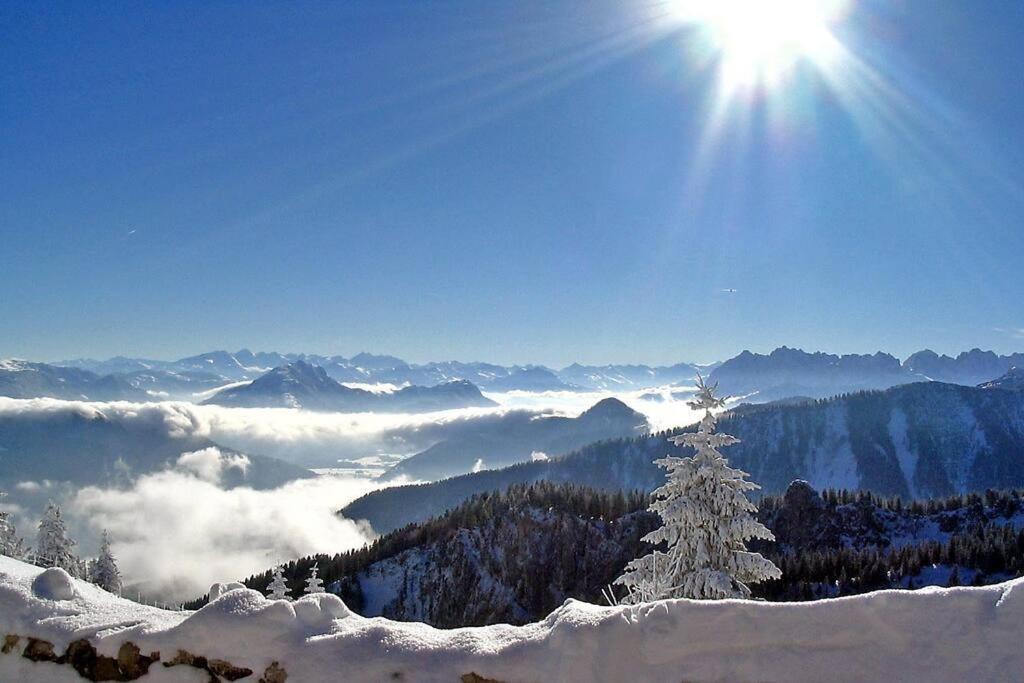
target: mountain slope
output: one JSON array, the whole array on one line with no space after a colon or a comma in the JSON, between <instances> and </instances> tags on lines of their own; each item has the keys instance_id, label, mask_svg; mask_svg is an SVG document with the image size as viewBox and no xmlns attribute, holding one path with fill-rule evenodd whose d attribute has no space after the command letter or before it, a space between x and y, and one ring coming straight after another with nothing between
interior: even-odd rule
<instances>
[{"instance_id":1,"label":"mountain slope","mask_svg":"<svg viewBox=\"0 0 1024 683\"><path fill-rule=\"evenodd\" d=\"M1005 356L1000 356L991 351L984 351L976 348L959 354L954 358L946 355L939 355L929 349L913 354L904 361L904 366L913 372L933 380L968 385L975 385L1005 375L1013 366L1024 367L1024 353L1018 353Z\"/></svg>"},{"instance_id":2,"label":"mountain slope","mask_svg":"<svg viewBox=\"0 0 1024 683\"><path fill-rule=\"evenodd\" d=\"M286 407L345 412L423 412L455 408L492 406L497 404L483 396L475 386L465 381L455 381L431 387L411 386L389 393L376 393L344 386L330 377L323 368L299 360L273 369L250 383L227 388L213 395L204 403L238 407Z\"/></svg>"},{"instance_id":3,"label":"mountain slope","mask_svg":"<svg viewBox=\"0 0 1024 683\"><path fill-rule=\"evenodd\" d=\"M795 405L771 405L724 417L719 428L743 440L725 452L732 464L744 470L768 493L779 493L794 479L806 479L816 488L866 489L880 494L914 498L1024 486L1024 393L928 382ZM396 487L369 493L341 510L345 517L368 520L379 533L442 513L475 493L503 489L512 484L544 480L575 483L606 490L631 489L651 490L664 480L664 472L652 462L670 452L690 456L689 450L668 445L665 433L652 436L593 444L554 460L521 464L500 470L481 472L425 485Z\"/></svg>"},{"instance_id":4,"label":"mountain slope","mask_svg":"<svg viewBox=\"0 0 1024 683\"><path fill-rule=\"evenodd\" d=\"M473 421L443 441L396 464L381 476L386 480L404 477L417 480L435 480L466 473L481 468L493 469L529 460L539 452L547 456L562 454L595 441L639 434L649 429L646 418L617 399L604 399L576 418L536 414L528 411L514 411L492 418Z\"/></svg>"},{"instance_id":5,"label":"mountain slope","mask_svg":"<svg viewBox=\"0 0 1024 683\"><path fill-rule=\"evenodd\" d=\"M86 370L18 360L0 360L0 395L12 398L25 398L48 397L72 400L90 400L99 401L126 400L143 401L149 398L145 392L133 386L122 377L111 375L100 375Z\"/></svg>"}]
</instances>

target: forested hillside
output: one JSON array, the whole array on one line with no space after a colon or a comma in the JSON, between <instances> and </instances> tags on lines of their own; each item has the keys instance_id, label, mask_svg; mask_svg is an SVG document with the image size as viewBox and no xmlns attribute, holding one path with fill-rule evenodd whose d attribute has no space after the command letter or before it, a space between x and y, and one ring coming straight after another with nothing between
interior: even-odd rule
<instances>
[{"instance_id":1,"label":"forested hillside","mask_svg":"<svg viewBox=\"0 0 1024 683\"><path fill-rule=\"evenodd\" d=\"M767 494L781 493L793 479L805 479L817 488L861 489L906 499L944 496L988 489L1024 486L1024 392L994 388L979 388L928 382L799 403L749 407L724 415L719 428L743 441L725 452L732 464L750 473ZM545 480L579 484L602 490L651 490L663 480L663 473L652 461L668 453L691 455L684 449L671 446L666 438L684 429L641 437L595 443L560 458L462 476L426 485L396 487L373 492L349 504L341 513L352 519L366 519L381 533L443 513L475 494L505 488L513 484Z\"/></svg>"},{"instance_id":2,"label":"forested hillside","mask_svg":"<svg viewBox=\"0 0 1024 683\"><path fill-rule=\"evenodd\" d=\"M603 603L602 592L621 571L627 561L647 551L640 538L659 524L642 493L601 492L581 487L543 482L475 496L446 515L387 534L367 547L339 555L310 557L288 563L284 572L297 596L313 562L317 562L326 584L357 612L448 627L506 622L519 623L540 619L568 598ZM754 595L771 600L797 600L855 594L878 589L1002 581L1024 574L1024 504L1020 491L965 495L907 503L862 492L828 490L819 494L805 482L797 481L781 496L764 497L757 518L776 533L777 542L753 545L783 569L783 579L757 585ZM247 579L249 587L265 590L270 572Z\"/></svg>"}]
</instances>

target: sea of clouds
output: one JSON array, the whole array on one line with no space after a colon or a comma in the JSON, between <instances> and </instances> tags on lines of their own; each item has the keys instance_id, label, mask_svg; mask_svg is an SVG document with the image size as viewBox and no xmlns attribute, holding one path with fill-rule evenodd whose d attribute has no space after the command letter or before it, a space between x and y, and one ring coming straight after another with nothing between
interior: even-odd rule
<instances>
[{"instance_id":1,"label":"sea of clouds","mask_svg":"<svg viewBox=\"0 0 1024 683\"><path fill-rule=\"evenodd\" d=\"M22 521L21 532L31 544L34 540L26 508L19 506L18 494L52 498L64 506L72 531L79 535L81 555L92 555L100 529L108 529L125 579L148 595L172 601L200 596L214 581L237 580L284 560L314 553L335 553L358 547L375 537L366 524L336 516L338 508L381 485L356 470L336 469L340 461L369 460L381 455L402 456L421 451L467 423L522 409L575 417L598 401L614 395L647 416L653 430L695 422L697 417L685 403L686 396L664 389L615 394L608 392L513 392L487 395L500 405L421 414L325 413L291 409L247 409L169 401L149 403L0 399L0 414L26 416L63 411L128 423L138 421L161 428L174 437L199 436L238 452L276 457L309 467L333 468L313 479L295 481L271 490L223 486L220 479L227 468L247 468L248 457L211 448L186 453L162 470L136 477L130 486L76 488L61 484L58 472L51 481L19 483L6 504Z\"/></svg>"}]
</instances>

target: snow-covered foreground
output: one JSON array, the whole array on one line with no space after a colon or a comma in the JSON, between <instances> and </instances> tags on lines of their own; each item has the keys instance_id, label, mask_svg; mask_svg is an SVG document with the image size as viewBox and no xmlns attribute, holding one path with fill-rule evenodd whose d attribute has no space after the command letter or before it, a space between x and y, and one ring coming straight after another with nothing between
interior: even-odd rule
<instances>
[{"instance_id":1,"label":"snow-covered foreground","mask_svg":"<svg viewBox=\"0 0 1024 683\"><path fill-rule=\"evenodd\" d=\"M0 680L53 681L81 680L69 664L30 661L22 656L27 636L50 642L59 656L72 641L87 638L101 655L115 656L123 643L132 642L144 653L161 653L143 680L205 681L209 674L188 666L163 667L181 650L253 671L241 680L257 681L274 661L286 672L288 682L405 680L456 682L469 673L501 681L742 681L857 680L1018 681L1024 662L1020 638L1024 630L1024 579L982 588L924 589L914 592L886 591L850 598L799 604L776 604L748 601L699 602L678 600L623 607L603 607L569 601L541 622L520 627L504 626L440 630L424 625L350 615L338 598L322 594L292 603L265 600L259 593L242 589L230 591L197 612L175 613L147 607L111 596L87 583L36 580L42 570L7 558L0 558L0 643L9 634L23 637L0 658Z\"/></svg>"}]
</instances>

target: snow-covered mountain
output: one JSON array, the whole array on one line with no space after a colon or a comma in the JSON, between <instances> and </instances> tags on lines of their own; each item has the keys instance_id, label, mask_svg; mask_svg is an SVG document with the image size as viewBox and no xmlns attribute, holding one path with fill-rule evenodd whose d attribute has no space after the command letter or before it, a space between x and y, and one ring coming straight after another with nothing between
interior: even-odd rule
<instances>
[{"instance_id":1,"label":"snow-covered mountain","mask_svg":"<svg viewBox=\"0 0 1024 683\"><path fill-rule=\"evenodd\" d=\"M1024 352L1003 356L998 355L991 351L984 351L976 348L959 354L954 358L946 355L939 355L928 349L913 354L904 361L904 368L933 380L968 385L975 385L1002 376L1013 367L1024 367Z\"/></svg>"},{"instance_id":2,"label":"snow-covered mountain","mask_svg":"<svg viewBox=\"0 0 1024 683\"><path fill-rule=\"evenodd\" d=\"M993 380L981 384L980 388L999 389L1003 389L1017 391L1024 391L1024 367L1012 367L1007 373Z\"/></svg>"},{"instance_id":3,"label":"snow-covered mountain","mask_svg":"<svg viewBox=\"0 0 1024 683\"><path fill-rule=\"evenodd\" d=\"M625 365L607 365L601 366L573 364L558 371L558 376L567 383L592 390L613 391L627 391L681 383L690 383L695 377L698 371L706 373L713 369L717 364L702 366L686 363L681 363L671 366Z\"/></svg>"},{"instance_id":4,"label":"snow-covered mountain","mask_svg":"<svg viewBox=\"0 0 1024 683\"><path fill-rule=\"evenodd\" d=\"M73 400L147 400L147 394L122 377L110 375L98 375L88 370L17 360L0 360L0 396L15 398L51 397Z\"/></svg>"},{"instance_id":5,"label":"snow-covered mountain","mask_svg":"<svg viewBox=\"0 0 1024 683\"><path fill-rule=\"evenodd\" d=\"M1013 680L1024 667L1022 579L988 587L882 592L844 600L788 605L749 601L696 602L683 599L611 608L569 600L540 622L518 627L508 625L452 630L353 615L336 595L309 595L296 602L270 601L255 591L228 585L214 601L199 611L175 612L139 605L67 576L62 570L45 570L0 556L0 681L70 681L107 672L109 680L241 680L314 683L342 680L357 683L397 680L421 683L543 681L590 683L632 681L727 680L731 681L800 680L858 681L899 679L924 681Z\"/></svg>"},{"instance_id":6,"label":"snow-covered mountain","mask_svg":"<svg viewBox=\"0 0 1024 683\"><path fill-rule=\"evenodd\" d=\"M928 379L902 366L897 358L881 352L871 355L836 355L818 352L812 353L781 346L767 355L757 354L746 351L724 362L711 372L710 381L717 384L722 392L736 396L752 395L747 399L759 402L794 396L805 396L819 398L868 389L884 389L892 386Z\"/></svg>"},{"instance_id":7,"label":"snow-covered mountain","mask_svg":"<svg viewBox=\"0 0 1024 683\"><path fill-rule=\"evenodd\" d=\"M1024 485L1024 393L927 382L793 405L779 404L741 410L722 419L721 429L743 440L725 452L732 464L746 471L769 493L780 493L793 479L806 479L814 486L869 490L880 494L916 498ZM668 445L665 434L593 444L563 457L471 474L425 485L397 487L373 492L351 503L342 512L347 518L368 519L379 533L442 513L474 494L507 488L510 484L543 480L578 483L600 489L651 490L663 481L665 473L652 462L670 451L689 456L688 451Z\"/></svg>"},{"instance_id":8,"label":"snow-covered mountain","mask_svg":"<svg viewBox=\"0 0 1024 683\"><path fill-rule=\"evenodd\" d=\"M514 411L465 423L460 427L453 426L448 437L424 451L403 460L386 471L381 477L386 480L404 477L415 480L437 480L481 469L494 469L537 458L560 455L595 441L641 434L649 430L646 418L617 399L609 398L599 402L576 418L539 414L529 411Z\"/></svg>"},{"instance_id":9,"label":"snow-covered mountain","mask_svg":"<svg viewBox=\"0 0 1024 683\"><path fill-rule=\"evenodd\" d=\"M409 386L393 392L378 393L345 386L330 377L323 368L298 360L273 369L249 383L230 386L214 394L204 403L238 407L285 407L346 412L425 412L455 408L492 406L497 404L482 395L477 387L467 381L459 380L429 387Z\"/></svg>"}]
</instances>

